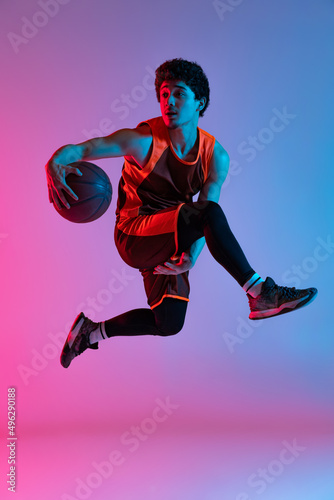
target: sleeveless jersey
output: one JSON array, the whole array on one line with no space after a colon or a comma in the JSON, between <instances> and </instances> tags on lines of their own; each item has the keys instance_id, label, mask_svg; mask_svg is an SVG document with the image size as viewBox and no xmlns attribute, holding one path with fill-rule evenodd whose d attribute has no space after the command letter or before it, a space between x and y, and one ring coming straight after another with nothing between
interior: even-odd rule
<instances>
[{"instance_id":1,"label":"sleeveless jersey","mask_svg":"<svg viewBox=\"0 0 334 500\"><path fill-rule=\"evenodd\" d=\"M169 233L175 233L178 212L182 204L192 201L193 196L199 192L207 178L209 173L209 167L214 148L215 138L198 127L198 151L196 159L191 162L184 161L177 156L170 139L167 128L161 116L140 123L138 127L146 123L151 128L153 140L152 151L150 158L146 165L142 168L126 159L122 169L122 175L119 183L116 213L116 225L117 229L128 235L141 236L150 236Z\"/></svg>"}]
</instances>

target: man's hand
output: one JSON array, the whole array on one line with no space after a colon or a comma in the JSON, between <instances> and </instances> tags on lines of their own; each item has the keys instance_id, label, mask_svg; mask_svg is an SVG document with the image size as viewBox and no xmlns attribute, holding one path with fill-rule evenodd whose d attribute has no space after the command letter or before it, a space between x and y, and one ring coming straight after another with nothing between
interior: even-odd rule
<instances>
[{"instance_id":1,"label":"man's hand","mask_svg":"<svg viewBox=\"0 0 334 500\"><path fill-rule=\"evenodd\" d=\"M176 257L165 263L156 267L153 274L175 275L183 273L191 269L194 265L190 258L189 253L183 252L180 257Z\"/></svg>"},{"instance_id":2,"label":"man's hand","mask_svg":"<svg viewBox=\"0 0 334 500\"><path fill-rule=\"evenodd\" d=\"M83 175L78 168L72 167L66 164L76 160L73 158L67 158L71 160L66 162L66 155L61 154L58 150L51 158L45 167L47 180L49 199L50 202L55 204L55 206L59 209L64 207L71 208L64 195L65 192L74 199L77 200L77 196L66 182L66 176L71 173L79 176ZM62 153L64 153L63 149Z\"/></svg>"}]
</instances>

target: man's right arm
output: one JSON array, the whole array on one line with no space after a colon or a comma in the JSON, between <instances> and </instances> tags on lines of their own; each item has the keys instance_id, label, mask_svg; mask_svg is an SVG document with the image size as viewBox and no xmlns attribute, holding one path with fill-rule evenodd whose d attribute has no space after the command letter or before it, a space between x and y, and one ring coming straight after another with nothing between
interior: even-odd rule
<instances>
[{"instance_id":1,"label":"man's right arm","mask_svg":"<svg viewBox=\"0 0 334 500\"><path fill-rule=\"evenodd\" d=\"M70 144L62 147L56 151L46 165L46 171L50 203L53 202L59 209L63 206L69 208L69 205L64 195L65 192L76 200L78 198L66 182L66 176L70 173L81 175L80 169L71 166L68 164L81 160L88 161L105 158L109 158L125 156L133 158L139 165L146 162L150 154L152 143L152 136L149 126L143 126L136 129L121 129L108 136L95 138L89 140L76 145Z\"/></svg>"}]
</instances>

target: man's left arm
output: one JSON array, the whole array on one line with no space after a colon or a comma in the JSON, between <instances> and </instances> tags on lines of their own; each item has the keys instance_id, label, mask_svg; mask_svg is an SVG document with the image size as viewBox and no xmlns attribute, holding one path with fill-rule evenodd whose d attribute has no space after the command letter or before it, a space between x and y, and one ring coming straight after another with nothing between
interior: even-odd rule
<instances>
[{"instance_id":1,"label":"man's left arm","mask_svg":"<svg viewBox=\"0 0 334 500\"><path fill-rule=\"evenodd\" d=\"M221 188L227 176L229 165L229 156L225 150L218 141L216 141L212 158L210 164L208 177L199 194L198 201L212 201L218 203L220 196ZM193 267L205 244L205 238L203 237L193 243L189 250L189 258L191 262L191 267Z\"/></svg>"},{"instance_id":2,"label":"man's left arm","mask_svg":"<svg viewBox=\"0 0 334 500\"><path fill-rule=\"evenodd\" d=\"M199 194L198 201L212 201L218 204L222 185L226 178L229 166L229 157L225 149L216 140L212 157L209 168L209 175ZM157 266L155 274L179 274L192 268L204 246L205 242L205 238L203 237L195 241L190 248L188 252L183 252L178 262L176 263L167 262L162 266Z\"/></svg>"}]
</instances>

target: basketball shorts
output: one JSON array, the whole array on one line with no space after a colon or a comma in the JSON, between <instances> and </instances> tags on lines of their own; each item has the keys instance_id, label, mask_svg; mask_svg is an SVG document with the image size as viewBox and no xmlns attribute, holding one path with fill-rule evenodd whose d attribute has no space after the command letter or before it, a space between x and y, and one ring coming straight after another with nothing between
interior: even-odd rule
<instances>
[{"instance_id":1,"label":"basketball shorts","mask_svg":"<svg viewBox=\"0 0 334 500\"><path fill-rule=\"evenodd\" d=\"M144 285L148 303L152 309L160 304L166 296L182 300L189 301L189 271L176 275L153 274L155 267L169 261L177 258L177 222L179 210L182 205L178 206L165 209L150 215L143 215L130 219L122 219L116 223L114 236L117 249L123 261L131 267L139 269L143 277Z\"/></svg>"}]
</instances>

